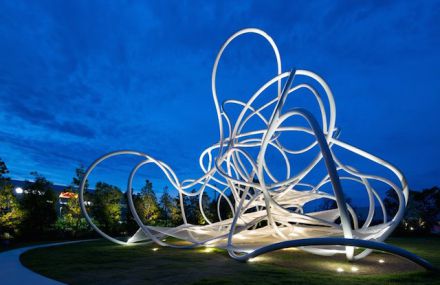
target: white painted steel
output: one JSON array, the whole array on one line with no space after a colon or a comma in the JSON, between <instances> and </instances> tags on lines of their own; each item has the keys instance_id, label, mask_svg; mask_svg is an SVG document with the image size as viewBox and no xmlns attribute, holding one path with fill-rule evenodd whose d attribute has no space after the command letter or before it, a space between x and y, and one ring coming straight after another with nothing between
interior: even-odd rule
<instances>
[{"instance_id":1,"label":"white painted steel","mask_svg":"<svg viewBox=\"0 0 440 285\"><path fill-rule=\"evenodd\" d=\"M255 256L256 252L265 253L273 248L279 249L280 245L301 245L300 249L322 255L345 254L350 261L366 257L372 250L367 249L355 255L356 240L362 240L361 245L366 246L370 240L372 248L386 239L401 221L408 198L408 187L405 177L397 168L384 160L340 140L336 125L336 105L330 88L320 76L308 70L293 70L282 73L281 58L277 46L271 37L261 30L250 28L234 33L222 46L216 58L212 73L212 91L219 127L219 142L205 149L200 156L199 163L204 174L199 178L180 181L169 165L142 152L126 150L109 153L95 161L86 172L80 191L81 209L90 225L102 236L118 244L131 245L153 241L159 245L185 248L203 246L226 248L233 259L246 260ZM85 182L95 167L104 160L121 155L142 156L142 161L134 167L129 177L127 188L129 208L141 229L127 241L123 241L107 235L96 226L87 211L84 201ZM248 101L226 100L221 104L218 98L216 77L220 60L228 45L235 39L246 34L258 35L268 41L274 52L276 60L276 74L253 94ZM183 225L172 228L144 225L135 208L132 197L132 181L138 170L146 164L156 165L161 170L179 194ZM348 190L342 188L340 180L354 181L362 185L368 197L369 208L366 220L359 228L356 211L346 202L345 196ZM361 171L340 161L334 154L335 147L355 154L386 169L395 175L394 180ZM301 108L286 110L286 104L299 91L307 91L315 98L320 115L316 117L308 110ZM183 202L184 196L199 196L199 208L206 221L206 225L192 225L188 223ZM371 185L379 182L397 193L399 204L398 212L392 217L388 217L380 193ZM207 189L215 191L220 198L217 207L219 221L215 222L208 219L203 210L203 196ZM298 150L290 149L281 143L282 135L296 133L311 137L312 143ZM304 204L321 199L335 200L338 208L327 210L304 211ZM317 152L305 168L294 171L293 158L313 151ZM271 166L269 149L282 156L281 167L285 168L282 178ZM325 165L327 172L317 184L306 182L308 177L321 164ZM219 203L226 203L233 214L230 219L222 219ZM190 243L184 246L174 245L162 240L168 235ZM377 203L381 207L382 223L372 225ZM229 105L242 108L235 120L226 112ZM302 118L306 124L291 124L292 118ZM266 100L271 86L276 86L276 92ZM331 183L332 191L328 194L322 188ZM255 120L263 128L255 128ZM305 246L309 238L313 245ZM296 240L301 242L282 243ZM329 241L338 241L334 245ZM257 103L260 98L264 103ZM351 242L340 242L345 239Z\"/></svg>"}]
</instances>

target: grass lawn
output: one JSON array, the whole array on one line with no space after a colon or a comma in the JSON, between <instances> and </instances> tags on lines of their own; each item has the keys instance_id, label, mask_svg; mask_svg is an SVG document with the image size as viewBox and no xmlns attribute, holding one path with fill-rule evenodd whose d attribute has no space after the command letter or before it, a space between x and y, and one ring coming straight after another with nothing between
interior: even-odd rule
<instances>
[{"instance_id":1,"label":"grass lawn","mask_svg":"<svg viewBox=\"0 0 440 285\"><path fill-rule=\"evenodd\" d=\"M35 249L22 255L21 260L24 265L39 273L68 284L212 284L279 284L283 283L300 284L400 284L440 284L440 274L430 273L407 261L387 254L375 253L360 261L354 263L346 262L343 256L323 257L310 254L297 250L281 250L258 257L252 262L242 263L232 260L224 250L215 250L208 252L205 248L186 250L163 248L153 251L156 245L127 247L116 245L106 241L97 241L51 248ZM440 268L440 238L392 238L389 242L418 254ZM344 272L337 273L337 268L342 268ZM385 263L378 263L381 258Z\"/></svg>"}]
</instances>

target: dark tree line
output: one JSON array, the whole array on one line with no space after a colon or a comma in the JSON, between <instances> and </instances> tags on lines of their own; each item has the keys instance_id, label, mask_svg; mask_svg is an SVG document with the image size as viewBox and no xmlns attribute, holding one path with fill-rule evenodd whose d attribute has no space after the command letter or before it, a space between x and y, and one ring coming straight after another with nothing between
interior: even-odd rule
<instances>
[{"instance_id":1,"label":"dark tree line","mask_svg":"<svg viewBox=\"0 0 440 285\"><path fill-rule=\"evenodd\" d=\"M27 181L24 187L28 192L20 200L22 208L25 212L23 223L22 232L23 236L37 236L46 237L50 231L47 225L51 225L55 223L57 219L56 206L56 202L57 198L53 190L52 191L53 184L40 174L35 172L31 173L34 177L34 182Z\"/></svg>"},{"instance_id":2,"label":"dark tree line","mask_svg":"<svg viewBox=\"0 0 440 285\"><path fill-rule=\"evenodd\" d=\"M53 184L40 174L35 172L31 173L34 177L33 181L27 181L23 188L25 192L20 195L14 194L14 187L10 179L6 176L9 172L4 162L0 158L0 240L18 239L35 240L61 238L82 238L96 235L86 221L81 212L77 195L73 196L62 205L58 205L58 198L53 190ZM95 223L108 234L119 236L125 236L133 233L139 228L128 207L127 194L122 192L120 188L103 182L98 182L93 190L87 190L85 194L86 208ZM134 205L140 218L144 224L154 226L177 226L183 223L180 198L171 194L168 187L164 188L161 195L157 196L152 181L146 180L140 191L134 191L133 198ZM398 233L429 233L435 226L439 227L440 209L440 191L438 187L418 191L410 191L410 197L403 221L398 229ZM199 195L192 195L183 197L183 206L186 216L187 222L191 224L207 224L199 207ZM213 223L219 220L217 212L218 201L220 196L216 193L209 195L205 193L202 197L203 210L207 219ZM77 194L85 172L83 167L79 167L66 191ZM390 189L384 202L389 215L393 216L398 208L397 196ZM222 219L232 218L232 213L224 198L219 205ZM330 200L322 206L322 210L336 208L335 202ZM61 215L57 214L60 209L56 207L61 206ZM228 193L230 200L235 200ZM86 180L86 189L89 184Z\"/></svg>"},{"instance_id":3,"label":"dark tree line","mask_svg":"<svg viewBox=\"0 0 440 285\"><path fill-rule=\"evenodd\" d=\"M440 226L440 187L434 187L429 189L425 189L421 191L409 191L409 200L406 208L404 217L398 229L397 228L398 233L412 234L429 233L437 226ZM393 190L387 190L387 197L384 202L387 212L389 216L394 216L398 209L399 205L397 196Z\"/></svg>"},{"instance_id":4,"label":"dark tree line","mask_svg":"<svg viewBox=\"0 0 440 285\"><path fill-rule=\"evenodd\" d=\"M105 184L97 184L95 191L90 199L93 205L90 210L95 219L95 221L104 231L112 233L131 234L135 232L139 227L132 216L131 212L128 207L127 193L123 193L117 187ZM133 203L141 220L145 225L156 226L166 226L168 227L181 225L184 221L182 215L181 204L179 196L174 196L170 194L168 187L164 188L160 197L157 197L156 192L151 181L147 180L139 192L133 194ZM184 196L183 201L183 206L185 213L187 222L191 224L200 225L207 223L202 214L199 207L199 195L192 196ZM212 222L218 221L217 210L218 197L211 198L206 194L202 196L202 203L205 216ZM220 209L224 214L221 219L232 217L232 214L225 202L220 202ZM191 193L195 193L194 189Z\"/></svg>"},{"instance_id":5,"label":"dark tree line","mask_svg":"<svg viewBox=\"0 0 440 285\"><path fill-rule=\"evenodd\" d=\"M14 193L14 187L7 175L8 171L5 163L0 160L0 239L17 239L35 240L61 238L81 238L96 235L86 221L81 212L78 199L78 190L85 173L84 167L77 168L70 184L64 191L75 194L68 199L61 201L53 189L53 183L49 181L42 175L36 172L31 173L34 177L33 181L27 181L23 187L24 193ZM207 224L199 208L199 195L184 196L182 205L179 196L171 194L168 187L164 188L161 195L158 197L151 181L147 180L139 191L134 191L133 197L134 205L140 218L144 224L155 226L177 226L183 223L182 212L182 206L186 215L187 222L191 224ZM95 223L108 234L120 236L132 234L139 228L128 207L127 194L122 192L119 187L103 182L99 182L95 184L94 190L87 190L85 194L86 208ZM217 207L219 195L210 196L205 193L202 197L203 210L206 218L213 222L218 221ZM221 219L231 218L232 214L225 200L220 203ZM86 180L86 190L90 184Z\"/></svg>"},{"instance_id":6,"label":"dark tree line","mask_svg":"<svg viewBox=\"0 0 440 285\"><path fill-rule=\"evenodd\" d=\"M80 238L96 236L96 234L87 223L81 212L78 199L78 190L85 173L84 167L77 168L70 184L64 191L75 194L69 199L64 199L62 205L53 189L53 184L42 175L36 172L31 173L34 177L33 181L26 181L21 194L14 193L14 187L10 179L6 177L8 170L5 163L0 160L0 240L18 239L25 240L44 240L64 238ZM94 190L87 190L85 194L86 208L95 223L108 234L119 236L131 235L139 228L128 207L127 194L122 192L119 187L103 182L99 182L95 184ZM147 180L139 191L134 191L133 198L134 204L138 214L144 224L155 226L177 226L183 223L182 213L179 196L171 194L166 186L159 197L151 181ZM206 222L199 208L199 195L183 197L183 206L189 224L205 224ZM204 194L202 198L204 212L207 218L213 222L218 221L217 210L217 195L212 198L208 195ZM223 213L222 218L230 218L232 215L227 204L224 200L220 205L220 209ZM90 184L86 180L86 190Z\"/></svg>"}]
</instances>

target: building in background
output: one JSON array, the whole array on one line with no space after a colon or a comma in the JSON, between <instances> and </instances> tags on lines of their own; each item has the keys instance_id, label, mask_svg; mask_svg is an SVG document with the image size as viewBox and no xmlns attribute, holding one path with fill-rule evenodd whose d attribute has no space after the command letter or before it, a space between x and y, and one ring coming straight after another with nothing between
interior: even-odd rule
<instances>
[{"instance_id":1,"label":"building in background","mask_svg":"<svg viewBox=\"0 0 440 285\"><path fill-rule=\"evenodd\" d=\"M63 216L63 211L66 206L69 199L77 199L78 197L77 189L70 187L72 186L64 185L52 184L52 189L55 193L57 200L56 207L58 216ZM30 190L26 189L26 183L30 181L23 180L19 180L11 179L11 182L14 186L14 193L20 200L20 196L28 194ZM86 205L91 205L91 201L85 201ZM45 193L38 193L39 195L43 195ZM89 191L93 191L92 189L88 189Z\"/></svg>"}]
</instances>

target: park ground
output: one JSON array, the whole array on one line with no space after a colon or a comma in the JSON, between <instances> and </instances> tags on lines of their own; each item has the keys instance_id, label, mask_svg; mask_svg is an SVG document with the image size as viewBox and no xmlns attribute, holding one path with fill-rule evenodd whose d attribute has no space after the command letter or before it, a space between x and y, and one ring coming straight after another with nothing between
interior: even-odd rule
<instances>
[{"instance_id":1,"label":"park ground","mask_svg":"<svg viewBox=\"0 0 440 285\"><path fill-rule=\"evenodd\" d=\"M440 284L440 274L427 271L408 261L388 254L376 252L361 261L347 262L342 255L331 257L323 257L314 255L295 249L277 251L256 258L250 262L242 263L232 260L224 250L202 248L185 250L159 247L155 245L133 246L121 246L102 240L50 248L44 248L28 251L21 256L21 261L25 266L38 273L53 279L69 284L238 284L336 284L400 284ZM392 238L388 242L406 249L424 258L440 268L440 237L417 238Z\"/></svg>"}]
</instances>

